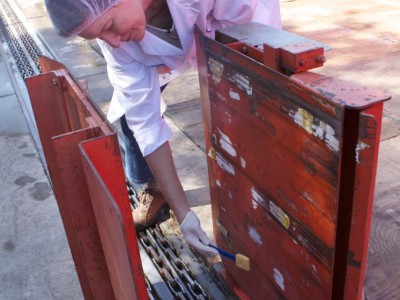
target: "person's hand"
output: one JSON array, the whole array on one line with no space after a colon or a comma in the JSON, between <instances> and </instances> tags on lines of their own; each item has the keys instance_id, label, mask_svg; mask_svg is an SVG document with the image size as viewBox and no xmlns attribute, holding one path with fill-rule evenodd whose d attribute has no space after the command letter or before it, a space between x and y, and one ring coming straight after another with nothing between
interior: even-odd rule
<instances>
[{"instance_id":1,"label":"person's hand","mask_svg":"<svg viewBox=\"0 0 400 300\"><path fill-rule=\"evenodd\" d=\"M200 225L200 221L196 214L192 211L189 212L181 223L180 226L183 235L187 243L194 248L200 253L208 257L218 255L218 251L215 249L208 246L209 240L206 234L202 229Z\"/></svg>"}]
</instances>

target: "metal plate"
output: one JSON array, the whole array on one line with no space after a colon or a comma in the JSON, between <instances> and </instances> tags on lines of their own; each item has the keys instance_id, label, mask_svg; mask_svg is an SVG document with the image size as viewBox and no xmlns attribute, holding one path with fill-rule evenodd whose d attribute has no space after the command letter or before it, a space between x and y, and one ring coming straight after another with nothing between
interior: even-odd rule
<instances>
[{"instance_id":1,"label":"metal plate","mask_svg":"<svg viewBox=\"0 0 400 300\"><path fill-rule=\"evenodd\" d=\"M208 159L213 218L217 244L233 253L241 253L250 257L252 271L246 272L236 268L232 262L224 260L228 277L233 279L232 288L244 291L252 300L262 297L292 299L341 299L350 295L352 299L359 299L361 295L368 236L368 225L370 218L376 162L382 101L390 99L388 94L308 72L288 76L269 68L224 44L238 39L252 44L271 43L280 46L297 37L261 25L247 24L226 29L223 44L209 39L197 32L200 80ZM366 152L361 167L358 153L361 148ZM371 122L364 113L364 109L373 115Z\"/></svg>"}]
</instances>

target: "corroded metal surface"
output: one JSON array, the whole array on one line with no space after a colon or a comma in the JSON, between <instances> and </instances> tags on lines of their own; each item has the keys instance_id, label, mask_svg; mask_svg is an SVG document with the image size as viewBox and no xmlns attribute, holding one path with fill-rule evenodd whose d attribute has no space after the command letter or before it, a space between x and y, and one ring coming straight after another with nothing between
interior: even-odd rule
<instances>
[{"instance_id":1,"label":"corroded metal surface","mask_svg":"<svg viewBox=\"0 0 400 300\"><path fill-rule=\"evenodd\" d=\"M215 234L218 245L235 253L243 253L251 258L251 272L245 272L235 268L231 262L224 260L228 280L232 280L232 287L244 291L252 300L267 294L270 298L301 299L360 299L365 263L370 217L370 210L373 194L381 110L382 102L390 98L387 94L308 72L287 76L281 73L282 64L275 70L266 66L242 51L224 44L238 41L224 34L222 43L205 38L198 33L198 44L201 92L203 103L203 110ZM243 36L247 30L240 31L240 26L235 28L242 36L242 41L254 40L254 33L248 32L249 38ZM280 46L290 48L290 36L282 38L275 32L275 37L288 43ZM369 113L375 121L367 122ZM268 35L264 35L268 44Z\"/></svg>"},{"instance_id":2,"label":"corroded metal surface","mask_svg":"<svg viewBox=\"0 0 400 300\"><path fill-rule=\"evenodd\" d=\"M28 78L27 84L52 183L83 293L86 299L147 299L147 293L126 187L117 137L111 126L99 112L65 69L57 70L61 65L42 56L41 63L47 73ZM80 142L85 142L81 149L84 153L82 162L79 147Z\"/></svg>"},{"instance_id":3,"label":"corroded metal surface","mask_svg":"<svg viewBox=\"0 0 400 300\"><path fill-rule=\"evenodd\" d=\"M101 249L103 250L112 286L113 295L114 299L147 299L147 289L144 284L144 276L139 253L136 234L134 227L128 196L117 137L115 132L113 135L103 136L97 139L82 142L79 146L82 160L82 164L87 184L101 242ZM98 299L108 297L101 295Z\"/></svg>"}]
</instances>

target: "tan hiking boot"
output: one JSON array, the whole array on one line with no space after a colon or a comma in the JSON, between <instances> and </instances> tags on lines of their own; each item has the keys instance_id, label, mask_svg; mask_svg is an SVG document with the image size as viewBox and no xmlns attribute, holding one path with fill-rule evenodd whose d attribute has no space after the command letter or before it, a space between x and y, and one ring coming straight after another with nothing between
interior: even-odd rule
<instances>
[{"instance_id":1,"label":"tan hiking boot","mask_svg":"<svg viewBox=\"0 0 400 300\"><path fill-rule=\"evenodd\" d=\"M169 212L169 207L164 197L161 192L155 190L150 188L143 188L143 189L139 196L139 203L138 207L133 210L132 214L136 230L138 231L142 231L148 228L154 224L158 222L162 222L166 220L170 217Z\"/></svg>"}]
</instances>

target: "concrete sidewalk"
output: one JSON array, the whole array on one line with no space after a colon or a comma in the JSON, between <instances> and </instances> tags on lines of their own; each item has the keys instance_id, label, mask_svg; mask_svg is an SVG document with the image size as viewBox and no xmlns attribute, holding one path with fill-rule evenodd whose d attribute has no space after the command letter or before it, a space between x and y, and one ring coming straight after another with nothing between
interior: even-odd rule
<instances>
[{"instance_id":1,"label":"concrete sidewalk","mask_svg":"<svg viewBox=\"0 0 400 300\"><path fill-rule=\"evenodd\" d=\"M0 57L0 112L1 116L0 131L0 189L1 193L0 200L0 299L82 299L82 294L68 245L56 202L23 114L3 57Z\"/></svg>"},{"instance_id":2,"label":"concrete sidewalk","mask_svg":"<svg viewBox=\"0 0 400 300\"><path fill-rule=\"evenodd\" d=\"M323 68L312 70L315 72L353 82L386 90L393 98L384 104L384 111L374 204L365 283L365 293L366 299L400 299L400 219L400 100L400 20L398 16L400 12L400 3L394 0L350 1L343 0L333 1L326 0L320 1L304 0L298 1L281 1L281 9L284 29L316 40L330 45L332 49L326 53L327 60Z\"/></svg>"},{"instance_id":3,"label":"concrete sidewalk","mask_svg":"<svg viewBox=\"0 0 400 300\"><path fill-rule=\"evenodd\" d=\"M400 88L398 71L400 66L400 24L398 17L400 6L395 0L347 1L341 0L335 1L289 0L280 2L284 29L328 44L333 49L326 53L327 61L324 67L315 72L388 90L393 99L385 104L375 201L366 278L365 293L367 299L399 299L400 265L400 186L398 182L400 175ZM11 80L7 73L6 62L0 60L0 93L2 120L0 127L1 198L0 205L0 277L2 284L0 299L80 299L82 296L56 203L28 130ZM186 75L172 82L163 94L168 106L167 119L175 135L171 142L179 174L191 205L201 218L204 229L212 236L211 216L201 111L199 101L199 90L196 72L188 72ZM68 67L75 79L88 79L90 96L103 111L107 110L112 90L107 78L105 62L93 45L79 38L63 39L56 34L47 17L43 7L43 0L15 0L23 13L27 17L26 24L38 32L48 51Z\"/></svg>"}]
</instances>

